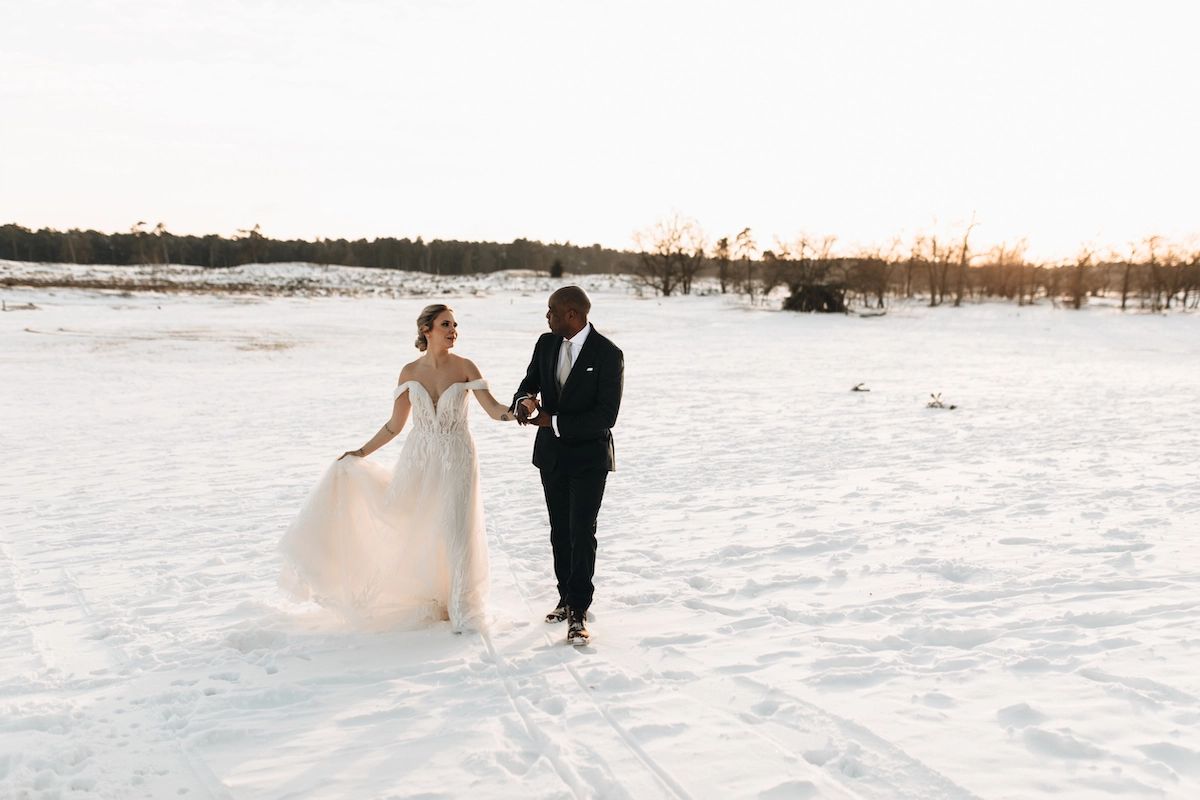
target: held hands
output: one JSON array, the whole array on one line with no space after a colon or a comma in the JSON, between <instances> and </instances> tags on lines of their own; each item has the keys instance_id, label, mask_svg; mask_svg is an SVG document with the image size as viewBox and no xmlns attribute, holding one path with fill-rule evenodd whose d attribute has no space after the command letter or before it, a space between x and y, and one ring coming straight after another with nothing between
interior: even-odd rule
<instances>
[{"instance_id":1,"label":"held hands","mask_svg":"<svg viewBox=\"0 0 1200 800\"><path fill-rule=\"evenodd\" d=\"M536 403L532 397L526 396L515 403L514 408L517 422L523 426L529 423L530 414L537 408Z\"/></svg>"},{"instance_id":2,"label":"held hands","mask_svg":"<svg viewBox=\"0 0 1200 800\"><path fill-rule=\"evenodd\" d=\"M538 427L545 427L551 424L550 415L546 414L533 397L527 397L518 402L515 409L518 423L522 425L531 424Z\"/></svg>"}]
</instances>

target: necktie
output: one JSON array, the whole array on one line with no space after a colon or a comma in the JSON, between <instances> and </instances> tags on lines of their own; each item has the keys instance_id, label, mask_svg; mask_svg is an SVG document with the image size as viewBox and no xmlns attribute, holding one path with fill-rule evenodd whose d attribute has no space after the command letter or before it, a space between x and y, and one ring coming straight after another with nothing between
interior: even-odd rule
<instances>
[{"instance_id":1,"label":"necktie","mask_svg":"<svg viewBox=\"0 0 1200 800\"><path fill-rule=\"evenodd\" d=\"M571 361L571 350L572 344L570 340L564 339L563 346L560 356L560 361L557 374L558 389L560 394L570 374L572 366Z\"/></svg>"}]
</instances>

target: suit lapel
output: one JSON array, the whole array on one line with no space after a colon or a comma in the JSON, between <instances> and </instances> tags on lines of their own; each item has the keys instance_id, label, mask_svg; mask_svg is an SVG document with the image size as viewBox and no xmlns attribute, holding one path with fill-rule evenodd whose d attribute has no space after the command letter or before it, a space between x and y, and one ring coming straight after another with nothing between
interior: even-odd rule
<instances>
[{"instance_id":1,"label":"suit lapel","mask_svg":"<svg viewBox=\"0 0 1200 800\"><path fill-rule=\"evenodd\" d=\"M557 358L562 346L563 337L555 336L553 340L553 346L547 348L543 356L543 362L542 366L544 379L543 384L543 395L552 390L556 408L560 399L557 384L556 374Z\"/></svg>"}]
</instances>

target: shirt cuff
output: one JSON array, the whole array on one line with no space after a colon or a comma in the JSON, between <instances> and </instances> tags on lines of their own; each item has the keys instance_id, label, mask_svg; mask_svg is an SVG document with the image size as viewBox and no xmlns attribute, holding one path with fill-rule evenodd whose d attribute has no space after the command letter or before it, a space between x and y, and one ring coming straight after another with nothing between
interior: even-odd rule
<instances>
[{"instance_id":1,"label":"shirt cuff","mask_svg":"<svg viewBox=\"0 0 1200 800\"><path fill-rule=\"evenodd\" d=\"M551 417L552 426L555 436L561 438L559 431L558 424L558 415L556 414Z\"/></svg>"}]
</instances>

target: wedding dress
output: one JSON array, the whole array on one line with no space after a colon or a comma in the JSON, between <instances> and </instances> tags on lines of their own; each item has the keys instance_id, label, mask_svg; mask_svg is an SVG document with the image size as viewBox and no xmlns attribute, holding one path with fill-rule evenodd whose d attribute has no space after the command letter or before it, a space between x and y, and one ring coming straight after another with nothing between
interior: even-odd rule
<instances>
[{"instance_id":1,"label":"wedding dress","mask_svg":"<svg viewBox=\"0 0 1200 800\"><path fill-rule=\"evenodd\" d=\"M278 583L295 601L311 600L335 610L356 623L374 628L401 626L448 619L455 631L480 630L485 626L489 571L476 448L468 426L469 390L487 390L486 380L451 384L435 403L420 381L408 381L395 388L394 398L409 391L412 422L393 472L366 459L348 456L331 465L309 496L278 545L286 561Z\"/></svg>"}]
</instances>

